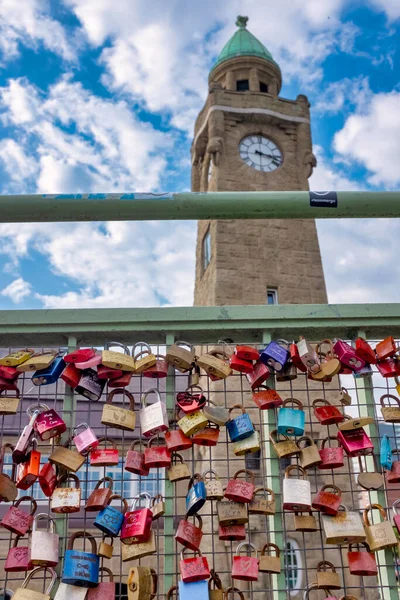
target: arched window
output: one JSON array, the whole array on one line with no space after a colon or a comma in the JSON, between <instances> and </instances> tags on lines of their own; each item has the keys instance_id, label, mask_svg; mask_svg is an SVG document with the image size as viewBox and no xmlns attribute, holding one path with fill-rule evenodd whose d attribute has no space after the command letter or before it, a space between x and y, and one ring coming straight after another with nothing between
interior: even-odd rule
<instances>
[{"instance_id":1,"label":"arched window","mask_svg":"<svg viewBox=\"0 0 400 600\"><path fill-rule=\"evenodd\" d=\"M297 594L300 589L302 589L302 581L303 577L302 572L302 559L298 544L296 540L291 540L291 539L286 542L285 554L286 568L285 576L286 574L286 585L288 590L291 590L293 595Z\"/></svg>"}]
</instances>

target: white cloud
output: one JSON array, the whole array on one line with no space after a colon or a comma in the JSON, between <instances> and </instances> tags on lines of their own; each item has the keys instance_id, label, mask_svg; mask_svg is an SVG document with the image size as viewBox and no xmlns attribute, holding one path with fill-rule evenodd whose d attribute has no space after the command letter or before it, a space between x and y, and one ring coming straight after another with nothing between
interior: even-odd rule
<instances>
[{"instance_id":1,"label":"white cloud","mask_svg":"<svg viewBox=\"0 0 400 600\"><path fill-rule=\"evenodd\" d=\"M390 20L395 20L400 18L400 5L399 0L369 0L369 4L375 8L384 11Z\"/></svg>"},{"instance_id":2,"label":"white cloud","mask_svg":"<svg viewBox=\"0 0 400 600\"><path fill-rule=\"evenodd\" d=\"M400 183L400 172L399 168L400 156L400 92L382 93L372 95L369 104L357 113L350 116L346 121L342 130L336 133L334 140L334 149L345 159L356 162L366 168L371 174L368 180L371 185L393 187Z\"/></svg>"},{"instance_id":3,"label":"white cloud","mask_svg":"<svg viewBox=\"0 0 400 600\"><path fill-rule=\"evenodd\" d=\"M15 280L1 291L1 295L9 297L13 302L17 304L21 302L24 298L30 295L32 291L31 285L20 277Z\"/></svg>"},{"instance_id":4,"label":"white cloud","mask_svg":"<svg viewBox=\"0 0 400 600\"><path fill-rule=\"evenodd\" d=\"M37 165L35 160L25 152L23 146L12 139L7 138L0 141L0 158L8 175L13 181L18 183L33 176L37 173Z\"/></svg>"},{"instance_id":5,"label":"white cloud","mask_svg":"<svg viewBox=\"0 0 400 600\"><path fill-rule=\"evenodd\" d=\"M345 78L341 80L329 83L317 96L317 100L313 105L314 112L329 113L337 113L345 107L355 107L361 110L368 102L372 96L372 92L369 86L369 82L368 77L360 76L354 79Z\"/></svg>"}]
</instances>

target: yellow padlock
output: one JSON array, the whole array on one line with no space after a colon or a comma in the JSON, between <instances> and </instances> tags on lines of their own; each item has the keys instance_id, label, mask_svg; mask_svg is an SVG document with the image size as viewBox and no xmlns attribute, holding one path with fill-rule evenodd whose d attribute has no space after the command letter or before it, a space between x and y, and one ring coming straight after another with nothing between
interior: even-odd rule
<instances>
[{"instance_id":1,"label":"yellow padlock","mask_svg":"<svg viewBox=\"0 0 400 600\"><path fill-rule=\"evenodd\" d=\"M182 417L177 423L177 424L185 435L188 436L193 435L203 429L208 425L208 420L200 410L193 413L187 414Z\"/></svg>"}]
</instances>

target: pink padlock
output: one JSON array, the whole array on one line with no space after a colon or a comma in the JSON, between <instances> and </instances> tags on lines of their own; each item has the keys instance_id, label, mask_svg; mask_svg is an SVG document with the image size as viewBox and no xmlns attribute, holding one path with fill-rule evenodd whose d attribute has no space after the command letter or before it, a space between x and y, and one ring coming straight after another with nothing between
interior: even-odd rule
<instances>
[{"instance_id":1,"label":"pink padlock","mask_svg":"<svg viewBox=\"0 0 400 600\"><path fill-rule=\"evenodd\" d=\"M345 451L348 456L354 457L371 454L374 450L374 446L372 441L366 433L364 429L362 427L352 430L338 430L337 439Z\"/></svg>"},{"instance_id":2,"label":"pink padlock","mask_svg":"<svg viewBox=\"0 0 400 600\"><path fill-rule=\"evenodd\" d=\"M355 349L351 346L345 342L341 340L337 340L333 347L335 353L342 364L350 368L354 371L357 371L365 367L366 362L357 355Z\"/></svg>"},{"instance_id":3,"label":"pink padlock","mask_svg":"<svg viewBox=\"0 0 400 600\"><path fill-rule=\"evenodd\" d=\"M96 436L94 432L87 423L80 423L73 431L74 434L73 441L79 453L83 455L86 455L93 450L99 445L99 441ZM80 428L84 428L82 432L78 434L77 432Z\"/></svg>"},{"instance_id":4,"label":"pink padlock","mask_svg":"<svg viewBox=\"0 0 400 600\"><path fill-rule=\"evenodd\" d=\"M39 413L34 423L34 428L42 441L46 441L50 439L62 435L66 430L66 425L62 418L58 415L54 409L50 409L47 405L40 404L40 408L44 408L44 411Z\"/></svg>"},{"instance_id":5,"label":"pink padlock","mask_svg":"<svg viewBox=\"0 0 400 600\"><path fill-rule=\"evenodd\" d=\"M93 368L98 366L101 362L102 358L102 353L98 352L91 358L87 360L80 362L75 363L76 368L82 370L89 368Z\"/></svg>"}]
</instances>

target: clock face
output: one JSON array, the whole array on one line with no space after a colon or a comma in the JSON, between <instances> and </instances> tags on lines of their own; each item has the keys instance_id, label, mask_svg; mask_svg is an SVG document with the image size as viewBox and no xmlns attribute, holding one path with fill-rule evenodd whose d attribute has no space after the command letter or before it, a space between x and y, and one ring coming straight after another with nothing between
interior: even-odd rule
<instances>
[{"instance_id":1,"label":"clock face","mask_svg":"<svg viewBox=\"0 0 400 600\"><path fill-rule=\"evenodd\" d=\"M280 167L283 161L282 153L276 144L272 140L260 135L251 135L242 139L239 145L239 152L242 159L247 165L259 171L270 172Z\"/></svg>"}]
</instances>

